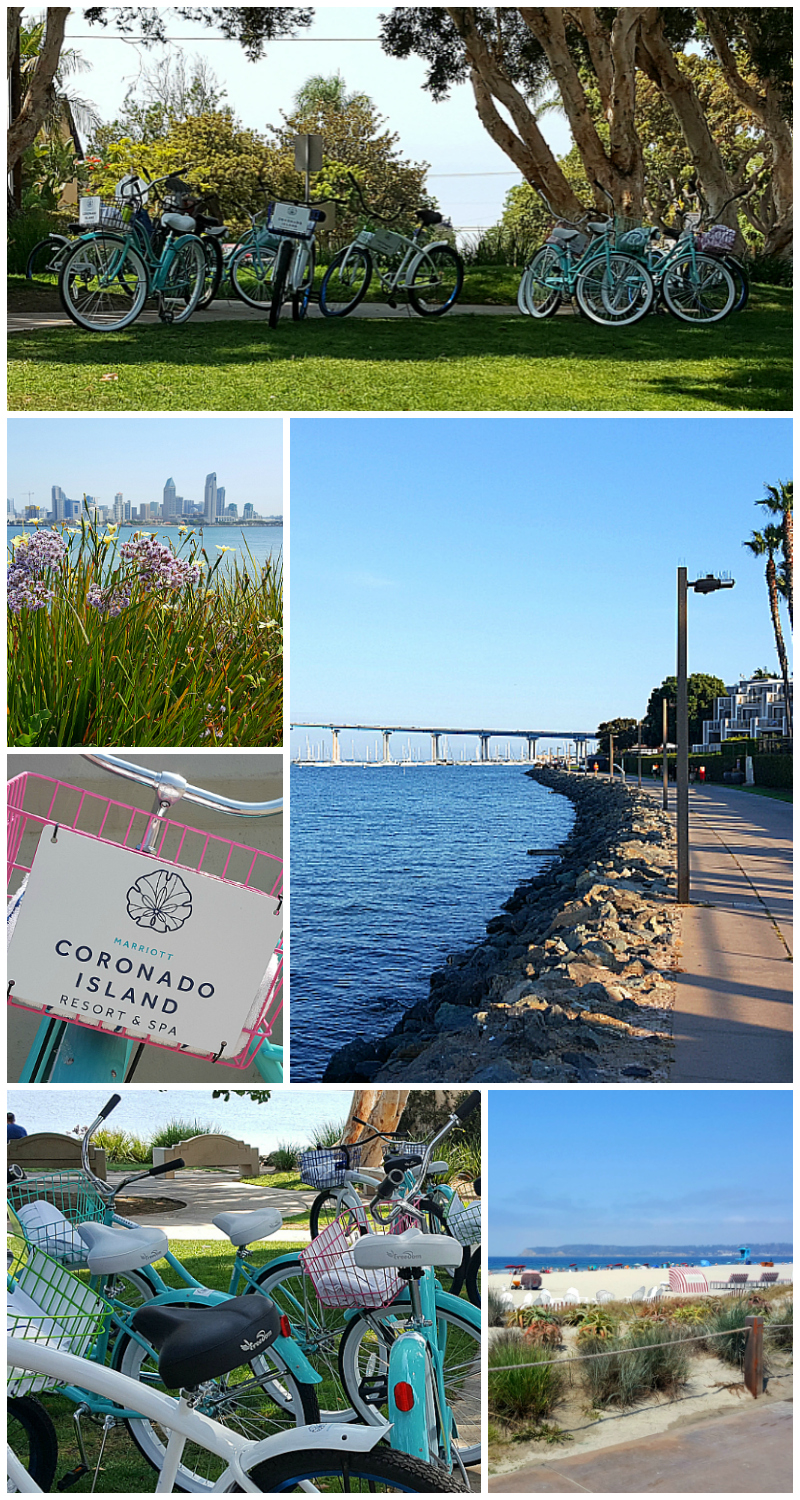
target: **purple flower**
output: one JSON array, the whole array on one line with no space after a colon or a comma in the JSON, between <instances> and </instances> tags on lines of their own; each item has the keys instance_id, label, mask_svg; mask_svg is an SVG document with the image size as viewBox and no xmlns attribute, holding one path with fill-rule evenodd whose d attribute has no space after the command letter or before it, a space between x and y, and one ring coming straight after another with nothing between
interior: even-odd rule
<instances>
[{"instance_id":1,"label":"purple flower","mask_svg":"<svg viewBox=\"0 0 800 1500\"><path fill-rule=\"evenodd\" d=\"M60 534L52 530L46 530L21 538L14 548L13 559L8 572L8 606L13 613L19 614L23 608L34 610L45 608L54 596L54 590L48 587L46 581L49 571L58 567L66 554L66 545Z\"/></svg>"},{"instance_id":2,"label":"purple flower","mask_svg":"<svg viewBox=\"0 0 800 1500\"><path fill-rule=\"evenodd\" d=\"M109 586L103 589L96 585L92 585L87 592L87 603L101 614L111 617L116 617L129 606L132 592L132 583L126 582L119 586Z\"/></svg>"},{"instance_id":3,"label":"purple flower","mask_svg":"<svg viewBox=\"0 0 800 1500\"><path fill-rule=\"evenodd\" d=\"M177 558L169 546L160 542L154 537L139 537L122 545L120 551L124 560L135 564L143 592L171 591L176 592L199 579L201 572L200 564Z\"/></svg>"}]
</instances>

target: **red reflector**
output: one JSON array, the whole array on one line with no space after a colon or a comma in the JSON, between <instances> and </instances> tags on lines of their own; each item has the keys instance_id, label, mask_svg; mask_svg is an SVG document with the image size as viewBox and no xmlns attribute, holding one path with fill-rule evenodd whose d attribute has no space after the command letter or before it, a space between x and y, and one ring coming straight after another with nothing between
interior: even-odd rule
<instances>
[{"instance_id":1,"label":"red reflector","mask_svg":"<svg viewBox=\"0 0 800 1500\"><path fill-rule=\"evenodd\" d=\"M288 1317L285 1315L281 1315L280 1320L280 1329L282 1336L289 1338L291 1335L291 1326Z\"/></svg>"},{"instance_id":2,"label":"red reflector","mask_svg":"<svg viewBox=\"0 0 800 1500\"><path fill-rule=\"evenodd\" d=\"M399 1411L406 1412L412 1410L414 1403L414 1393L412 1387L406 1382L398 1382L394 1388L394 1397L396 1405Z\"/></svg>"}]
</instances>

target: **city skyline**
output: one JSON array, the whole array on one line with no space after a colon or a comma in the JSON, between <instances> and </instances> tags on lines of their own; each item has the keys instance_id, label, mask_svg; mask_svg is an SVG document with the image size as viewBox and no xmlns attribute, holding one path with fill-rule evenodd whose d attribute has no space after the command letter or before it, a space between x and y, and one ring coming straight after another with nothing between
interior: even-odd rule
<instances>
[{"instance_id":1,"label":"city skyline","mask_svg":"<svg viewBox=\"0 0 800 1500\"><path fill-rule=\"evenodd\" d=\"M23 514L26 503L36 504L49 513L54 484L68 496L79 499L84 492L112 510L117 493L137 507L162 500L166 476L174 477L178 494L202 507L205 476L211 468L224 475L226 494L238 504L240 518L245 504L252 504L260 516L282 515L283 452L281 418L204 418L202 422L182 417L141 417L132 422L127 418L21 417L8 421L7 497L14 500L17 513Z\"/></svg>"}]
</instances>

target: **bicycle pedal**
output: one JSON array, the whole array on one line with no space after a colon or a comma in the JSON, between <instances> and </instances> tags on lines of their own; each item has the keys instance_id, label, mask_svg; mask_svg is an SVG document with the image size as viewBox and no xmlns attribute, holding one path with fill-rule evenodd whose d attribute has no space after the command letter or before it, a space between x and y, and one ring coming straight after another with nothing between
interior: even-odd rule
<instances>
[{"instance_id":1,"label":"bicycle pedal","mask_svg":"<svg viewBox=\"0 0 800 1500\"><path fill-rule=\"evenodd\" d=\"M388 1379L372 1378L363 1378L359 1386L359 1395L366 1405L379 1406L385 1404L388 1399Z\"/></svg>"},{"instance_id":2,"label":"bicycle pedal","mask_svg":"<svg viewBox=\"0 0 800 1500\"><path fill-rule=\"evenodd\" d=\"M387 300L388 306L393 309L396 309L398 305L397 299L393 297L389 297Z\"/></svg>"},{"instance_id":3,"label":"bicycle pedal","mask_svg":"<svg viewBox=\"0 0 800 1500\"><path fill-rule=\"evenodd\" d=\"M91 1471L87 1466L79 1463L75 1468L64 1475L57 1483L56 1489L60 1492L66 1491Z\"/></svg>"}]
</instances>

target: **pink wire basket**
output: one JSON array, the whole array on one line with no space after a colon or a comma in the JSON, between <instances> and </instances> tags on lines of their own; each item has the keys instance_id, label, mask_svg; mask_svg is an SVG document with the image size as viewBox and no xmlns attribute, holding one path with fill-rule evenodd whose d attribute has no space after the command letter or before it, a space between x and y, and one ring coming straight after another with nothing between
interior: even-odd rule
<instances>
[{"instance_id":1,"label":"pink wire basket","mask_svg":"<svg viewBox=\"0 0 800 1500\"><path fill-rule=\"evenodd\" d=\"M359 1268L352 1258L352 1248L362 1233L350 1215L345 1215L324 1229L299 1255L305 1272L313 1283L318 1300L324 1305L339 1308L379 1308L392 1303L402 1285L402 1280L394 1268ZM401 1215L387 1231L376 1225L371 1232L401 1233L411 1225L412 1219Z\"/></svg>"},{"instance_id":2,"label":"pink wire basket","mask_svg":"<svg viewBox=\"0 0 800 1500\"><path fill-rule=\"evenodd\" d=\"M154 814L34 772L24 772L8 781L7 840L7 888L10 899L17 893L33 866L39 841L45 829L55 824L89 839L134 851L142 844ZM232 840L166 818L157 820L158 835L151 853L155 860L211 876L224 882L258 891L278 902L282 899L282 859ZM246 1041L235 1058L217 1059L222 1065L239 1070L250 1065L263 1039L269 1039L282 1009L282 944L275 951L268 987L255 1016L251 1015L244 1029ZM168 1046L139 1036L136 1041L193 1056L188 1046ZM8 1004L30 1010L9 994ZM85 1024L70 1016L70 1024Z\"/></svg>"}]
</instances>

